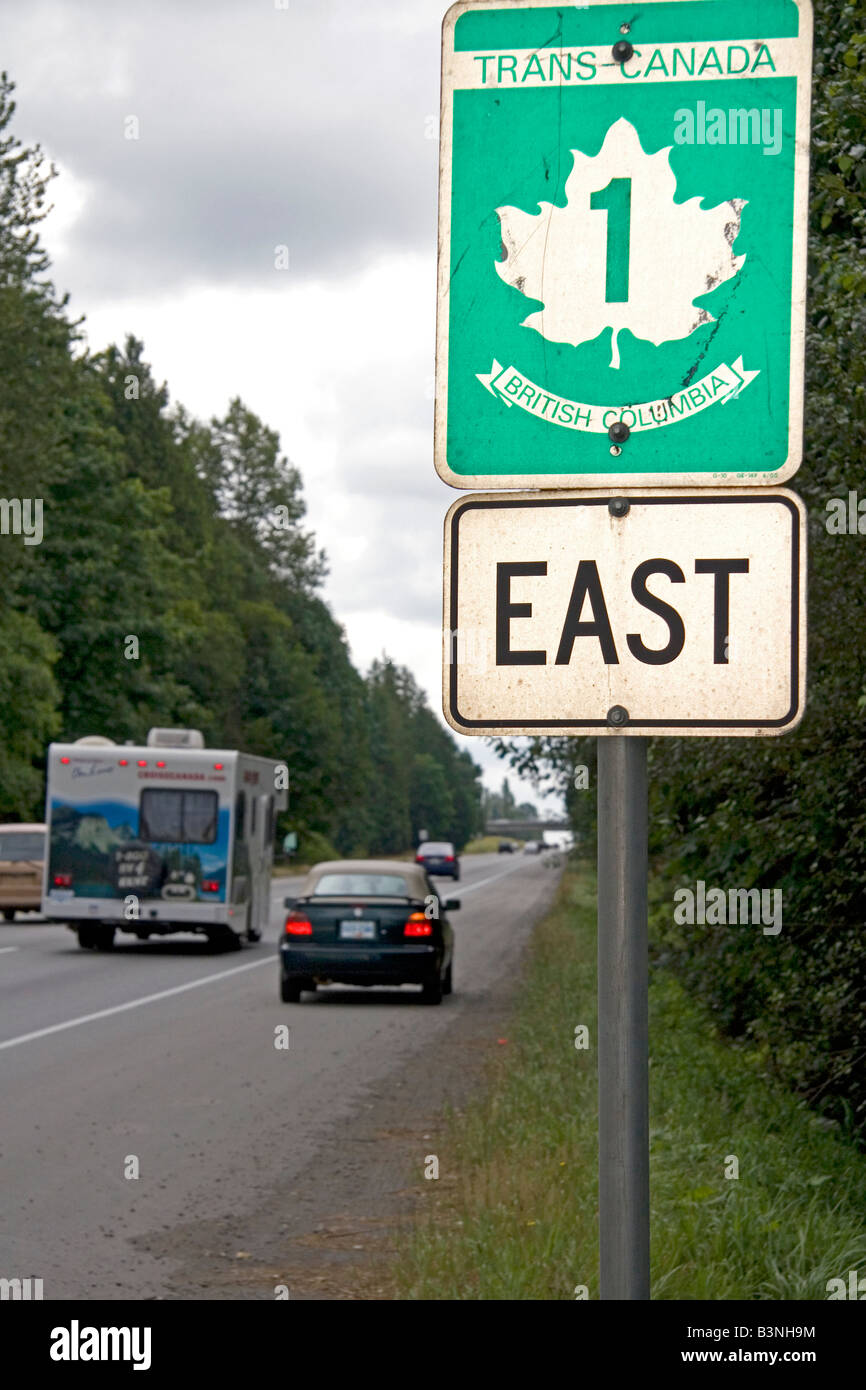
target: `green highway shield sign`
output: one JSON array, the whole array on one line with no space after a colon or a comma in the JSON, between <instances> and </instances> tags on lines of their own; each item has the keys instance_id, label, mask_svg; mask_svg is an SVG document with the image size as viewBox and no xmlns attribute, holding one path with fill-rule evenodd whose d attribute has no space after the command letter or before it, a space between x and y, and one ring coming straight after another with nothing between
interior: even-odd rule
<instances>
[{"instance_id":1,"label":"green highway shield sign","mask_svg":"<svg viewBox=\"0 0 866 1390\"><path fill-rule=\"evenodd\" d=\"M557 5L529 0L460 1L445 15L443 41L435 456L438 473L456 488L775 485L791 477L801 462L812 18L810 0L661 0L657 3Z\"/></svg>"}]
</instances>

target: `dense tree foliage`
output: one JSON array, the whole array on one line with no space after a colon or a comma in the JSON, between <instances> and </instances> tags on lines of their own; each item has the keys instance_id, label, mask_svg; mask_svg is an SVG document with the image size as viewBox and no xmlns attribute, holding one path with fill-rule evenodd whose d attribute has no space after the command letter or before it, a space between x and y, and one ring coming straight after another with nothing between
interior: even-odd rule
<instances>
[{"instance_id":1,"label":"dense tree foliage","mask_svg":"<svg viewBox=\"0 0 866 1390\"><path fill-rule=\"evenodd\" d=\"M866 626L862 620L866 573L866 535L828 532L828 502L855 492L866 501L866 76L866 4L816 0L805 459L793 483L809 508L809 669L807 714L798 731L778 739L655 739L650 745L652 851L655 856L653 929L657 956L676 966L730 1034L759 1042L777 1073L861 1140L866 1133L866 918L862 888L866 874ZM784 925L777 938L746 927L676 927L673 922L673 889L699 880L728 887L782 889ZM592 832L594 793L574 789L574 768L592 762L592 743L541 740L513 758L528 771L542 771L566 792L579 827Z\"/></svg>"},{"instance_id":2,"label":"dense tree foliage","mask_svg":"<svg viewBox=\"0 0 866 1390\"><path fill-rule=\"evenodd\" d=\"M538 818L538 809L532 802L517 803L507 778L504 778L499 792L485 790L482 803L485 821L500 819L523 820Z\"/></svg>"},{"instance_id":3,"label":"dense tree foliage","mask_svg":"<svg viewBox=\"0 0 866 1390\"><path fill-rule=\"evenodd\" d=\"M432 714L411 675L383 658L365 680L353 667L343 632L319 594L326 563L307 528L300 472L281 454L279 437L237 398L220 418L204 423L169 405L167 388L155 380L137 339L90 356L48 277L49 265L38 236L50 176L38 149L25 150L12 134L12 85L0 78L0 491L5 502L42 499L42 535L24 536L10 509L0 542L0 818L40 818L45 745L52 738L98 733L141 741L152 724L200 727L208 742L285 759L291 772L290 809L284 823L320 849L351 853L405 851L422 828L463 845L480 826L480 771Z\"/></svg>"}]
</instances>

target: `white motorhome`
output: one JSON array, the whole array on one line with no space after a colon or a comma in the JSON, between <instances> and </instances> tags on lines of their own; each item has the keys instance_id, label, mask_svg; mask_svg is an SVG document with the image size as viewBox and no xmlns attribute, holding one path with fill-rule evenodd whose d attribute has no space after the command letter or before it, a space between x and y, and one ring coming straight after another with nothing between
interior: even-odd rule
<instances>
[{"instance_id":1,"label":"white motorhome","mask_svg":"<svg viewBox=\"0 0 866 1390\"><path fill-rule=\"evenodd\" d=\"M47 841L41 910L46 917L66 922L77 933L81 947L109 950L119 929L145 940L150 935L192 931L232 946L260 939L269 917L271 872L276 812L287 809L287 765L236 751L208 749L197 730L151 729L145 746L121 745L99 735L49 746L46 807Z\"/></svg>"}]
</instances>

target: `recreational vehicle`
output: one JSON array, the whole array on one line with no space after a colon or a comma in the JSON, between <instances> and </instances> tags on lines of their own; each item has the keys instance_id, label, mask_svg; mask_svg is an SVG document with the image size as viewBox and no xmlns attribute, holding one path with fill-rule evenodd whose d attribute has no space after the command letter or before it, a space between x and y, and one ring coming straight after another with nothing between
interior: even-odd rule
<instances>
[{"instance_id":1,"label":"recreational vehicle","mask_svg":"<svg viewBox=\"0 0 866 1390\"><path fill-rule=\"evenodd\" d=\"M233 750L208 749L197 730L151 729L145 746L121 745L99 735L49 746L46 808L47 846L42 895L42 913L76 930L81 947L109 950L119 929L143 940L158 933L195 932L233 947L260 939L269 917L271 872L276 813L287 808L287 766Z\"/></svg>"}]
</instances>

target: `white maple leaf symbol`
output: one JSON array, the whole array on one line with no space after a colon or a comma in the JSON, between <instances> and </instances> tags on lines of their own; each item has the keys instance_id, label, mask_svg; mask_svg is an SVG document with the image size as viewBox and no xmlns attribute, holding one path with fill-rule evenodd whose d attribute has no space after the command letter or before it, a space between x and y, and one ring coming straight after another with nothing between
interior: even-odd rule
<instances>
[{"instance_id":1,"label":"white maple leaf symbol","mask_svg":"<svg viewBox=\"0 0 866 1390\"><path fill-rule=\"evenodd\" d=\"M738 273L746 258L732 253L746 201L734 198L706 210L699 196L676 204L676 178L670 164L670 145L649 156L643 151L636 129L622 117L609 127L598 156L589 156L572 149L573 167L565 185L566 205L562 208L540 201L538 214L511 207L497 208L506 258L494 264L504 282L545 305L522 321L549 340L576 346L597 337L605 328L612 328L610 367L620 368L618 334L623 328L656 345L688 336L703 324L716 321L712 314L692 303Z\"/></svg>"}]
</instances>

